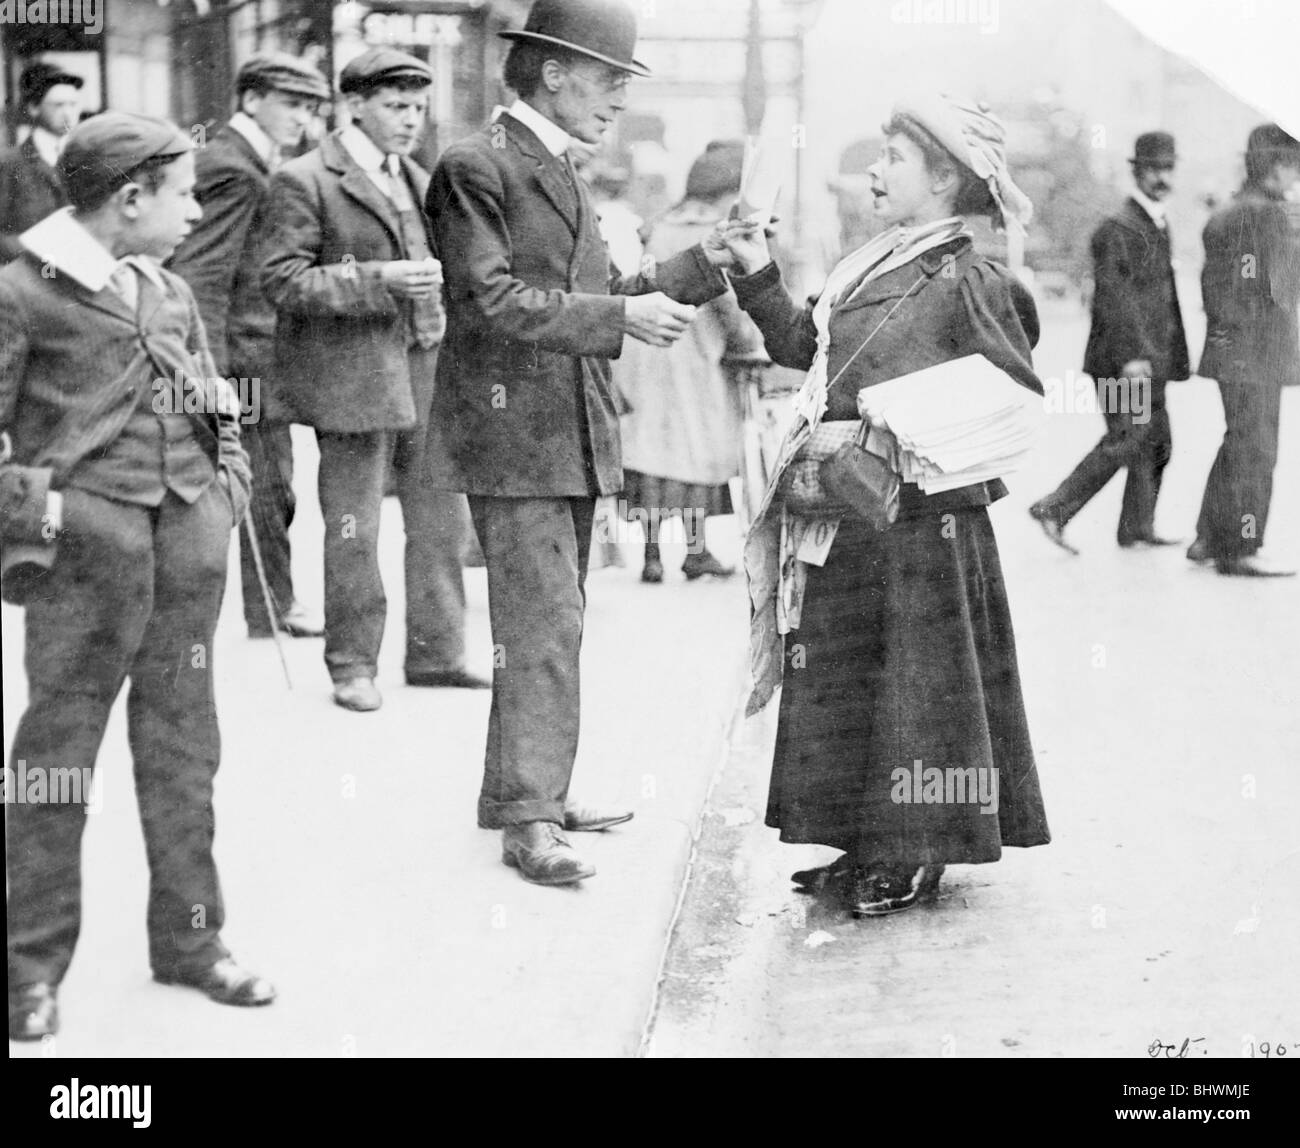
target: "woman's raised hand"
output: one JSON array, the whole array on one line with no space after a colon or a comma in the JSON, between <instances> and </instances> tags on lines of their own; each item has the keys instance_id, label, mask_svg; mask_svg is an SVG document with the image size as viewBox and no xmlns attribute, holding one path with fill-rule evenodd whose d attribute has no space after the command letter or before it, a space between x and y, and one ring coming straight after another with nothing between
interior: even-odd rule
<instances>
[{"instance_id":1,"label":"woman's raised hand","mask_svg":"<svg viewBox=\"0 0 1300 1148\"><path fill-rule=\"evenodd\" d=\"M716 265L727 266L732 270L744 275L753 274L772 261L762 223L744 219L726 219L719 222L703 243L706 256Z\"/></svg>"}]
</instances>

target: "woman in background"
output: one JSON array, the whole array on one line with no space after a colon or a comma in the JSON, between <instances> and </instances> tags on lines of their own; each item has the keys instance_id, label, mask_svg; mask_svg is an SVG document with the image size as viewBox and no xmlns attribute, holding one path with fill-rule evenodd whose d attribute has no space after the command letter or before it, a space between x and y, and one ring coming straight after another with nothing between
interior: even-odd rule
<instances>
[{"instance_id":1,"label":"woman in background","mask_svg":"<svg viewBox=\"0 0 1300 1148\"><path fill-rule=\"evenodd\" d=\"M642 582L659 583L663 578L657 525L674 516L681 517L688 550L682 569L689 581L705 575L727 577L735 572L706 549L705 522L708 517L733 513L727 481L739 473L742 444L743 398L739 387L729 379L723 365L727 358L752 358L763 353L760 335L729 293L701 306L691 327L671 348L659 349L627 339L621 359L615 361L616 378L631 408L621 421L626 488L623 497L629 522L636 518L648 526ZM666 258L708 236L726 215L740 189L744 145L716 140L691 166L684 200L645 228L645 254L652 259Z\"/></svg>"}]
</instances>

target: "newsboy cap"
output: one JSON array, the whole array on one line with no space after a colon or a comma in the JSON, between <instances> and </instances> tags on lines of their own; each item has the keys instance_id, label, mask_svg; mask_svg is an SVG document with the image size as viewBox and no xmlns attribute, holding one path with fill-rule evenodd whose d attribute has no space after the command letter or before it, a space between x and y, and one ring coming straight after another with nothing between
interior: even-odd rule
<instances>
[{"instance_id":1,"label":"newsboy cap","mask_svg":"<svg viewBox=\"0 0 1300 1148\"><path fill-rule=\"evenodd\" d=\"M330 86L323 75L307 61L284 52L261 52L252 56L241 65L237 73L235 86L237 95L249 90L257 91L271 89L321 100L327 100L331 94Z\"/></svg>"},{"instance_id":2,"label":"newsboy cap","mask_svg":"<svg viewBox=\"0 0 1300 1148\"><path fill-rule=\"evenodd\" d=\"M426 85L433 83L433 73L427 64L413 56L392 48L379 47L368 50L350 61L340 73L339 88L342 93L362 93L387 84L402 84L412 81L419 81Z\"/></svg>"},{"instance_id":3,"label":"newsboy cap","mask_svg":"<svg viewBox=\"0 0 1300 1148\"><path fill-rule=\"evenodd\" d=\"M174 124L166 120L131 113L108 111L85 120L70 133L56 164L74 206L94 205L130 181L133 173L151 159L177 156L193 149L192 140Z\"/></svg>"},{"instance_id":4,"label":"newsboy cap","mask_svg":"<svg viewBox=\"0 0 1300 1148\"><path fill-rule=\"evenodd\" d=\"M84 84L83 78L47 62L40 61L30 65L23 71L20 81L20 99L24 106L41 102L50 89L59 84L68 84L78 89L82 88Z\"/></svg>"},{"instance_id":5,"label":"newsboy cap","mask_svg":"<svg viewBox=\"0 0 1300 1148\"><path fill-rule=\"evenodd\" d=\"M1158 167L1172 167L1177 160L1174 137L1170 133L1162 131L1151 131L1139 135L1135 142L1133 156L1129 159L1130 164Z\"/></svg>"},{"instance_id":6,"label":"newsboy cap","mask_svg":"<svg viewBox=\"0 0 1300 1148\"><path fill-rule=\"evenodd\" d=\"M649 68L632 57L637 37L637 22L635 12L620 0L535 0L522 30L499 32L501 38L550 44L573 51L636 75L650 76Z\"/></svg>"}]
</instances>

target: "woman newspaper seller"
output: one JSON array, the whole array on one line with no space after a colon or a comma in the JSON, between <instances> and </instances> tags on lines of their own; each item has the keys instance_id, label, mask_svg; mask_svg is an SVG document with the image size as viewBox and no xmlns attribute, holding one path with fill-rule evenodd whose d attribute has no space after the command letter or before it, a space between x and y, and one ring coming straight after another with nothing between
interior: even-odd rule
<instances>
[{"instance_id":1,"label":"woman newspaper seller","mask_svg":"<svg viewBox=\"0 0 1300 1148\"><path fill-rule=\"evenodd\" d=\"M752 608L753 714L783 685L767 817L786 842L830 845L845 852L833 865L794 874L795 883L841 892L857 917L907 909L936 889L945 865L996 862L1004 845L1035 846L1050 841L1022 698L1009 608L987 506L1007 493L998 468L1024 447L1008 409L1042 391L1030 358L1040 328L1030 294L1004 267L975 253L965 215L982 214L1023 229L1032 208L1006 171L1003 126L985 107L942 96L896 106L871 175L876 211L888 228L834 268L820 297L804 309L793 302L768 254L763 228L752 219L729 222L720 233L736 261L733 282L740 305L755 319L775 363L809 370L772 484L745 546ZM828 531L837 497L818 507L795 497L810 438L847 427L842 443L857 434L863 410L871 414L871 445L890 453L904 480L875 501L876 523L844 508ZM943 474L930 460L944 453L920 439L950 437L960 408L970 427L968 472ZM889 410L903 410L912 378L931 386L937 373L941 385L909 427L890 421ZM972 413L965 381L974 375L991 397L985 410ZM855 457L885 470L878 459L859 450Z\"/></svg>"}]
</instances>

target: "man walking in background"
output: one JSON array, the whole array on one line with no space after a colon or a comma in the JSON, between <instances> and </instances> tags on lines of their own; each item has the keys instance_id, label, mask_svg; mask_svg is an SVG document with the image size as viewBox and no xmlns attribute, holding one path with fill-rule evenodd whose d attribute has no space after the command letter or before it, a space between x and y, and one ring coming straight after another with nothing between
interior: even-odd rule
<instances>
[{"instance_id":1,"label":"man walking in background","mask_svg":"<svg viewBox=\"0 0 1300 1148\"><path fill-rule=\"evenodd\" d=\"M1138 136L1131 161L1135 188L1119 212L1099 225L1091 240L1095 284L1091 328L1082 370L1093 378L1108 430L1103 438L1053 493L1033 504L1029 511L1053 542L1072 553L1078 553L1064 538L1064 526L1109 482L1118 469L1128 467L1117 537L1120 547L1176 545L1176 541L1157 535L1154 519L1163 472L1171 456L1172 440L1165 400L1165 383L1190 377L1189 355L1172 267L1170 234L1164 204L1171 191L1176 158L1174 138L1157 130Z\"/></svg>"},{"instance_id":2,"label":"man walking in background","mask_svg":"<svg viewBox=\"0 0 1300 1148\"><path fill-rule=\"evenodd\" d=\"M250 459L254 483L251 506L239 539L244 616L250 637L271 637L273 626L295 637L320 637L324 625L297 602L292 584L289 530L295 511L290 412L280 397L273 376L275 310L262 294L259 277L267 214L267 194L271 172L279 166L282 150L298 146L320 101L330 98L329 84L312 65L282 52L253 56L238 71L235 87L236 112L198 153L196 197L205 214L169 265L189 282L198 303L218 372L254 392L253 418L243 422L243 442ZM247 531L256 535L274 617L269 617Z\"/></svg>"},{"instance_id":3,"label":"man walking in background","mask_svg":"<svg viewBox=\"0 0 1300 1148\"><path fill-rule=\"evenodd\" d=\"M67 135L78 123L81 106L82 78L50 63L36 62L25 68L20 81L20 102L32 125L31 134L17 147L0 156L0 263L11 261L21 254L20 234L68 202L56 165Z\"/></svg>"},{"instance_id":4,"label":"man walking in background","mask_svg":"<svg viewBox=\"0 0 1300 1148\"><path fill-rule=\"evenodd\" d=\"M1287 193L1300 183L1300 143L1276 124L1265 124L1251 131L1245 156L1246 180L1232 203L1212 216L1202 233L1206 256L1202 274L1202 292L1207 319L1206 342L1198 373L1218 381L1227 426L1207 483L1197 526L1197 537L1187 555L1193 562L1213 562L1221 575L1262 577L1295 575L1295 569L1281 566L1260 554L1272 497L1273 474L1277 459L1282 386L1300 384L1300 336L1296 311L1300 300L1300 238L1290 225L1284 203Z\"/></svg>"},{"instance_id":5,"label":"man walking in background","mask_svg":"<svg viewBox=\"0 0 1300 1148\"><path fill-rule=\"evenodd\" d=\"M431 257L428 224L421 207L429 176L409 159L424 121L433 73L420 59L392 49L376 47L346 64L339 80L353 123L328 136L314 152L285 164L271 180L271 211L261 282L277 313L275 375L297 419L315 427L320 448L319 493L324 523L326 659L337 705L353 711L374 711L383 703L375 682L387 607L378 560L379 524L388 467L395 471L406 537L406 682L412 686L485 688L490 684L465 669L465 600L461 560L468 520L464 496L431 488L421 467L438 349L444 330L440 265Z\"/></svg>"}]
</instances>

